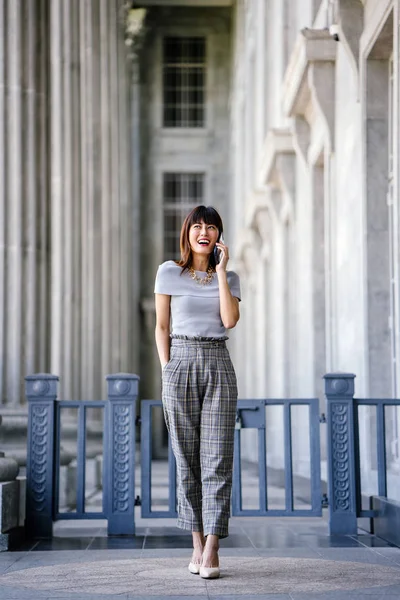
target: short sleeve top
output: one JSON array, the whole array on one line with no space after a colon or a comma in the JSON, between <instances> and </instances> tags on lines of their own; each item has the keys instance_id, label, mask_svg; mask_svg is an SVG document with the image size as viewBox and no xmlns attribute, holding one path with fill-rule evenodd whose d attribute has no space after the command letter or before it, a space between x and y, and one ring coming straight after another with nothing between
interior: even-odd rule
<instances>
[{"instance_id":1,"label":"short sleeve top","mask_svg":"<svg viewBox=\"0 0 400 600\"><path fill-rule=\"evenodd\" d=\"M202 285L195 281L187 270L182 273L182 268L173 261L167 261L159 266L156 277L154 293L171 295L171 319L172 323L171 334L194 337L210 337L215 338L226 337L226 330L221 320L220 311L219 285L217 275L213 278L210 284ZM234 297L241 299L239 276L233 271L227 271L228 284L231 292ZM207 273L196 271L197 277L205 277Z\"/></svg>"}]
</instances>

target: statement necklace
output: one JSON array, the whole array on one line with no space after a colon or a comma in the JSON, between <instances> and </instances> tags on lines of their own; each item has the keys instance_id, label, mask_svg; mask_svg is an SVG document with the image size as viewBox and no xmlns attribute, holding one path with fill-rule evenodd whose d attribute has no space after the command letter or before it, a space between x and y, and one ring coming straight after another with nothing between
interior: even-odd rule
<instances>
[{"instance_id":1,"label":"statement necklace","mask_svg":"<svg viewBox=\"0 0 400 600\"><path fill-rule=\"evenodd\" d=\"M190 266L188 270L192 279L198 284L203 286L211 283L214 277L215 272L212 266L209 266L207 270L206 275L204 278L199 277L192 266Z\"/></svg>"}]
</instances>

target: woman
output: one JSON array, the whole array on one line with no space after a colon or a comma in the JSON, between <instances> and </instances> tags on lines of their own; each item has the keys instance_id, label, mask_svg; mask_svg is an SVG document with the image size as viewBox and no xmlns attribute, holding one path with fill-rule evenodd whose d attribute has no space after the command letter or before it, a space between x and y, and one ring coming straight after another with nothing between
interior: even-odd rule
<instances>
[{"instance_id":1,"label":"woman","mask_svg":"<svg viewBox=\"0 0 400 600\"><path fill-rule=\"evenodd\" d=\"M237 398L236 376L226 346L226 329L234 328L239 319L240 284L237 274L226 269L229 258L228 247L220 240L223 229L221 217L213 207L198 206L190 212L183 224L180 238L181 258L179 262L169 261L163 263L158 269L155 286L156 310L156 344L162 368L162 394L164 414L177 466L178 508L178 527L192 531L193 541L193 553L189 568L190 572L206 578L219 578L219 538L227 537L232 479L234 432Z\"/></svg>"}]
</instances>

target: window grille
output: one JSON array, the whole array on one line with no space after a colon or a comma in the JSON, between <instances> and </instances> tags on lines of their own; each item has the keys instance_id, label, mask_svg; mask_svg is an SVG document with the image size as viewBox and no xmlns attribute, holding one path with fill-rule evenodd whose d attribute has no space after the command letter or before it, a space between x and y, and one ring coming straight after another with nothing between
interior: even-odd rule
<instances>
[{"instance_id":1,"label":"window grille","mask_svg":"<svg viewBox=\"0 0 400 600\"><path fill-rule=\"evenodd\" d=\"M206 68L206 42L204 37L164 37L163 58L163 117L164 127L186 128L190 127L197 128L205 127L205 90Z\"/></svg>"},{"instance_id":2,"label":"window grille","mask_svg":"<svg viewBox=\"0 0 400 600\"><path fill-rule=\"evenodd\" d=\"M163 188L164 214L164 256L165 260L176 260L180 258L180 233L183 221L189 212L197 205L203 204L204 198L204 174L198 173L164 173Z\"/></svg>"}]
</instances>

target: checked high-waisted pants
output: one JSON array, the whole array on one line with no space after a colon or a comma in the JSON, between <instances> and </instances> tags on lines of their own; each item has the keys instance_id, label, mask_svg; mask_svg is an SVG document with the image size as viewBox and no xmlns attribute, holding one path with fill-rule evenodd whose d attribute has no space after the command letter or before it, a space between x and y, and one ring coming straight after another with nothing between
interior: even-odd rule
<instances>
[{"instance_id":1,"label":"checked high-waisted pants","mask_svg":"<svg viewBox=\"0 0 400 600\"><path fill-rule=\"evenodd\" d=\"M231 495L235 422L237 399L237 384L234 370L225 341L208 338L189 338L179 336L172 337L170 359L163 369L162 380L162 399L165 419L177 465L178 528L218 535L221 539L227 537Z\"/></svg>"}]
</instances>

